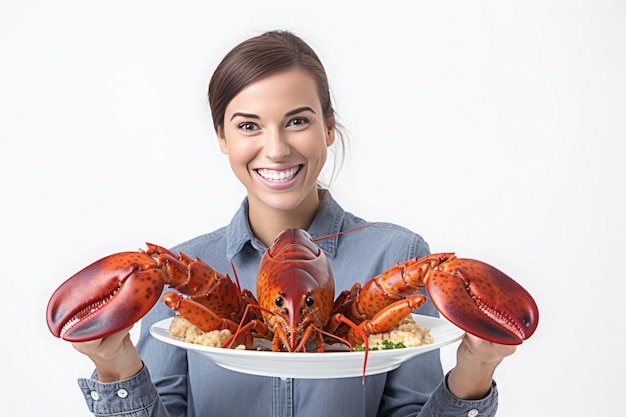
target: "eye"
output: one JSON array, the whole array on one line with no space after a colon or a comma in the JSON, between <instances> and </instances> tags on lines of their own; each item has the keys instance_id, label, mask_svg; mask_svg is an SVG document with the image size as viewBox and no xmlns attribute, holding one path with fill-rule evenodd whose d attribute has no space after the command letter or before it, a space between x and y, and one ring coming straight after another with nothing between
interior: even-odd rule
<instances>
[{"instance_id":1,"label":"eye","mask_svg":"<svg viewBox=\"0 0 626 417\"><path fill-rule=\"evenodd\" d=\"M284 299L280 296L276 298L275 303L277 307L282 308L284 305Z\"/></svg>"},{"instance_id":2,"label":"eye","mask_svg":"<svg viewBox=\"0 0 626 417\"><path fill-rule=\"evenodd\" d=\"M311 296L307 296L305 300L305 303L307 307L309 307L313 306L315 302L313 298Z\"/></svg>"},{"instance_id":3,"label":"eye","mask_svg":"<svg viewBox=\"0 0 626 417\"><path fill-rule=\"evenodd\" d=\"M292 119L288 122L287 126L295 126L297 127L306 125L310 123L310 120L306 117L297 117Z\"/></svg>"},{"instance_id":4,"label":"eye","mask_svg":"<svg viewBox=\"0 0 626 417\"><path fill-rule=\"evenodd\" d=\"M256 123L250 122L243 122L238 125L238 129L245 131L253 131L257 129L257 127Z\"/></svg>"}]
</instances>

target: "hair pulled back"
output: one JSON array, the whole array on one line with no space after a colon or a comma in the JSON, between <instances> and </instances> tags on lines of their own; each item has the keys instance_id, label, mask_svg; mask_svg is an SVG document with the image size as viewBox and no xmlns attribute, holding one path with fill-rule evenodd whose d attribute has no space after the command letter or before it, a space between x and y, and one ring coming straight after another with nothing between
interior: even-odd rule
<instances>
[{"instance_id":1,"label":"hair pulled back","mask_svg":"<svg viewBox=\"0 0 626 417\"><path fill-rule=\"evenodd\" d=\"M248 85L274 73L290 69L294 67L300 67L309 73L315 80L324 120L328 125L332 124L336 129L336 137L338 141L339 151L334 151L335 166L333 166L330 182L335 175L342 160L345 149L344 137L336 121L335 112L332 105L329 85L325 69L318 56L308 44L299 37L288 31L277 30L267 32L243 41L226 54L215 70L209 84L208 95L214 128L219 134L223 134L226 107L235 96Z\"/></svg>"},{"instance_id":2,"label":"hair pulled back","mask_svg":"<svg viewBox=\"0 0 626 417\"><path fill-rule=\"evenodd\" d=\"M243 89L248 85L271 74L298 66L310 73L315 80L323 112L324 120L328 122L334 120L334 112L331 102L328 81L324 67L316 54L309 45L300 38L288 31L270 31L244 41L232 49L223 59L216 69L209 83L208 95L214 127L219 132L223 132L225 111L229 102Z\"/></svg>"}]
</instances>

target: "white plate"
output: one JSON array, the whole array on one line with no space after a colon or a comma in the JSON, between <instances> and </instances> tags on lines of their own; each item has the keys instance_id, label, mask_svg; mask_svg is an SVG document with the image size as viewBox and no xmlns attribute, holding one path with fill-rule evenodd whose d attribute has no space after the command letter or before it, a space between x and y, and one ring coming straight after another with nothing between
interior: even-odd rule
<instances>
[{"instance_id":1,"label":"white plate","mask_svg":"<svg viewBox=\"0 0 626 417\"><path fill-rule=\"evenodd\" d=\"M207 356L217 364L227 369L248 374L275 377L316 379L353 377L362 376L364 352L352 352L298 353L227 349L204 346L185 342L169 337L169 327L172 317L155 323L150 329L152 336L166 343L200 353ZM366 368L366 375L371 375L391 371L408 359L452 343L460 339L463 334L461 330L444 319L413 314L416 323L422 327L431 329L430 333L434 340L432 344L415 347L397 349L370 351Z\"/></svg>"}]
</instances>

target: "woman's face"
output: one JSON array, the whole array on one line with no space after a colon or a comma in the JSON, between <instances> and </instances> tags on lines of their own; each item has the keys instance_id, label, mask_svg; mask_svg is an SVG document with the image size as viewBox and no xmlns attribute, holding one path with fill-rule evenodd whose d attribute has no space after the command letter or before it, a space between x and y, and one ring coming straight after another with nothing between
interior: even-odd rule
<instances>
[{"instance_id":1,"label":"woman's face","mask_svg":"<svg viewBox=\"0 0 626 417\"><path fill-rule=\"evenodd\" d=\"M232 170L247 190L251 208L261 207L277 210L295 210L306 204L313 204L317 208L317 180L327 158L327 147L334 142L334 126L325 123L315 81L306 71L297 67L270 75L250 84L234 97L225 109L223 134L218 134L221 151L228 155Z\"/></svg>"}]
</instances>

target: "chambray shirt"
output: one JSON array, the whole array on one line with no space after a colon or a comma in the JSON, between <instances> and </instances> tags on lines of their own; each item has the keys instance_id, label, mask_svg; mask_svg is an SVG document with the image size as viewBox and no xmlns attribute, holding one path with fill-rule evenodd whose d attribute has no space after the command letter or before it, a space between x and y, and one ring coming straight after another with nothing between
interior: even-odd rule
<instances>
[{"instance_id":1,"label":"chambray shirt","mask_svg":"<svg viewBox=\"0 0 626 417\"><path fill-rule=\"evenodd\" d=\"M111 383L99 383L93 374L91 379L78 379L88 406L96 416L239 416L306 416L360 416L494 416L497 408L497 389L494 381L490 392L484 399L467 401L456 398L447 389L438 350L415 357L391 372L367 376L363 385L360 377L332 379L296 379L255 376L226 370L202 355L161 342L149 335L149 326L174 314L161 301L142 319L141 334L137 346L144 363L143 370L130 379ZM326 254L333 271L337 293L352 286L357 281L363 282L396 264L416 256L423 257L429 253L428 246L420 236L402 227L387 223L377 223L372 226L316 242ZM252 235L247 220L247 198L242 204L229 225L181 244L172 249L203 260L222 273L230 273L232 261L242 287L255 291L258 266L266 246ZM313 223L308 231L313 238L329 235L361 226L367 222L343 210L326 190L320 190L321 204ZM430 300L416 312L426 315L439 316Z\"/></svg>"}]
</instances>

